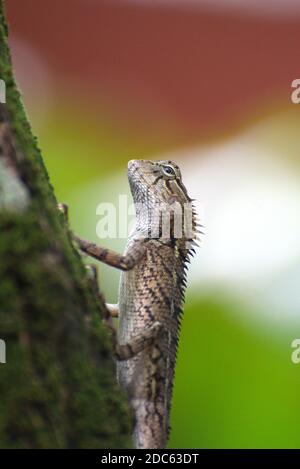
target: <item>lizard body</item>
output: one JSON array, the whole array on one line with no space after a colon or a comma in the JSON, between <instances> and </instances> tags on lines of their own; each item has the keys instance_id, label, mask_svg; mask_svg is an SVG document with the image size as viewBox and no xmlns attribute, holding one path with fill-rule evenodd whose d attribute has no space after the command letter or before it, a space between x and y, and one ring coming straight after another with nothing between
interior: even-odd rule
<instances>
[{"instance_id":1,"label":"lizard body","mask_svg":"<svg viewBox=\"0 0 300 469\"><path fill-rule=\"evenodd\" d=\"M123 270L120 280L118 309L119 325L116 340L117 372L119 384L125 389L135 416L134 443L137 448L162 448L166 446L169 430L169 419L177 349L186 280L186 270L190 255L193 254L197 230L196 218L192 203L182 182L180 170L176 164L170 161L153 162L145 160L133 160L128 163L128 177L136 211L136 223L134 231L130 236L123 256L117 254L76 237L81 250L98 259ZM187 224L184 215L184 208L189 214L190 226L185 230ZM114 317L117 313L115 305L112 309ZM177 237L175 232L181 230L181 236Z\"/></svg>"}]
</instances>

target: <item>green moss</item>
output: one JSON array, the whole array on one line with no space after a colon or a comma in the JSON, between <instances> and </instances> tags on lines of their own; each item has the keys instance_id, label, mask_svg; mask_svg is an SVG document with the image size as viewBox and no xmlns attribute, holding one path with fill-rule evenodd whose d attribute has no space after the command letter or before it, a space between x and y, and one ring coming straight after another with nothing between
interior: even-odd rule
<instances>
[{"instance_id":1,"label":"green moss","mask_svg":"<svg viewBox=\"0 0 300 469\"><path fill-rule=\"evenodd\" d=\"M56 207L56 201L36 141L31 132L18 91L14 83L7 44L7 29L3 12L3 4L0 0L0 77L5 80L7 88L7 105L0 105L0 119L8 121L13 133L17 151L14 162L20 178L28 190L30 202L26 209L17 213L7 210L0 211L0 338L6 341L7 363L0 366L0 447L18 448L81 447L107 448L126 447L130 446L131 420L125 399L116 384L114 368L109 341L99 319L99 307L87 284L84 267L78 254L74 251L67 228Z\"/></svg>"}]
</instances>

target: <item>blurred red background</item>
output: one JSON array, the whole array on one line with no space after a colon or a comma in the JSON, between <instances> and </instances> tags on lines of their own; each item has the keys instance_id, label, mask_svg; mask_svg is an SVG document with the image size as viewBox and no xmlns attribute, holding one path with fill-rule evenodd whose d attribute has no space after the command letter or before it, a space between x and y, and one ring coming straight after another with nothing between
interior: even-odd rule
<instances>
[{"instance_id":1,"label":"blurred red background","mask_svg":"<svg viewBox=\"0 0 300 469\"><path fill-rule=\"evenodd\" d=\"M120 1L71 0L44 2L37 0L8 0L7 7L12 38L18 38L34 46L47 64L55 80L56 93L77 101L89 100L96 114L100 101L107 111L107 118L118 121L125 118L128 126L133 128L135 132L152 133L158 132L161 125L168 127L172 141L213 137L241 125L244 120L258 113L272 111L277 107L290 103L290 83L299 74L298 47L300 40L299 17L272 15L272 8L269 15L248 14L242 9L223 9L220 1L220 8L210 9L202 5L196 8L174 8L154 2L145 6L142 1L135 3Z\"/></svg>"}]
</instances>

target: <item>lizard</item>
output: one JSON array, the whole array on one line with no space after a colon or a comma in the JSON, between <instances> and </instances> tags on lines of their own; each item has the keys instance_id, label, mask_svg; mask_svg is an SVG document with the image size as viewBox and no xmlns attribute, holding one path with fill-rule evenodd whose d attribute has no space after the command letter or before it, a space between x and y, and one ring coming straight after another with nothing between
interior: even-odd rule
<instances>
[{"instance_id":1,"label":"lizard","mask_svg":"<svg viewBox=\"0 0 300 469\"><path fill-rule=\"evenodd\" d=\"M135 228L128 238L126 247L123 255L97 245L74 235L75 241L82 252L96 259L121 270L118 301L118 305L107 305L108 314L119 319L118 331L115 331L115 354L117 361L117 376L119 384L126 392L135 417L133 440L136 448L162 448L166 446L170 429L169 422L176 358L186 281L187 265L194 254L199 232L197 217L193 204L182 181L182 177L178 165L171 161L153 161L140 159L128 161L128 178L136 212ZM188 217L183 216L187 208Z\"/></svg>"}]
</instances>

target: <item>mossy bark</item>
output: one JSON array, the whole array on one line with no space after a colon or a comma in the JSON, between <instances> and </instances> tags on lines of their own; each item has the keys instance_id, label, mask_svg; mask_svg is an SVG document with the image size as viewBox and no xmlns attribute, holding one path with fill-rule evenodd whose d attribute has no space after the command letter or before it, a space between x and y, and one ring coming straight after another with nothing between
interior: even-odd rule
<instances>
[{"instance_id":1,"label":"mossy bark","mask_svg":"<svg viewBox=\"0 0 300 469\"><path fill-rule=\"evenodd\" d=\"M50 447L67 448L105 448L128 447L130 443L131 419L126 402L116 383L110 343L99 317L99 306L89 287L84 267L78 254L74 249L62 215L57 211L57 203L35 139L30 129L13 76L7 41L7 28L2 0L0 0L0 78L6 82L6 104L0 104L0 338L6 341L6 364L0 364L0 447L12 448L46 448Z\"/></svg>"}]
</instances>

